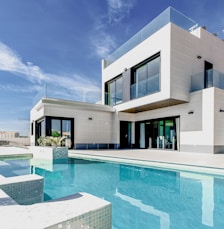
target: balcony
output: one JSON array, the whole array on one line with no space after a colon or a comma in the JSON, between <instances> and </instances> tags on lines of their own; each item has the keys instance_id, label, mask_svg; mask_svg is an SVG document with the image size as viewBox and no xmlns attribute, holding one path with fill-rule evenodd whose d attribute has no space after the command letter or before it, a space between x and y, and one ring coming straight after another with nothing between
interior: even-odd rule
<instances>
[{"instance_id":1,"label":"balcony","mask_svg":"<svg viewBox=\"0 0 224 229\"><path fill-rule=\"evenodd\" d=\"M132 49L146 39L152 35L170 22L188 31L192 31L198 27L198 24L178 11L171 7L169 7L153 20L126 42L111 54L105 58L105 66L107 67L119 58Z\"/></svg>"},{"instance_id":2,"label":"balcony","mask_svg":"<svg viewBox=\"0 0 224 229\"><path fill-rule=\"evenodd\" d=\"M160 91L160 74L157 74L152 77L148 78L144 80L142 80L136 83L131 85L131 99L139 98L144 96L152 94Z\"/></svg>"},{"instance_id":3,"label":"balcony","mask_svg":"<svg viewBox=\"0 0 224 229\"><path fill-rule=\"evenodd\" d=\"M190 92L193 92L201 90L207 88L212 87L216 87L222 89L224 89L224 73L221 73L215 70L207 70L205 75L204 72L194 75L191 76L191 88Z\"/></svg>"}]
</instances>

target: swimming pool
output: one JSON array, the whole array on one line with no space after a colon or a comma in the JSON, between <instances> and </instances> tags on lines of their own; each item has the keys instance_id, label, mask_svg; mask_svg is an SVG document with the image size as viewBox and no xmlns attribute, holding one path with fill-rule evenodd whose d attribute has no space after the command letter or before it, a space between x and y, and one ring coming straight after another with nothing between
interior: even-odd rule
<instances>
[{"instance_id":1,"label":"swimming pool","mask_svg":"<svg viewBox=\"0 0 224 229\"><path fill-rule=\"evenodd\" d=\"M56 163L49 170L32 165L31 172L44 176L45 180L45 200L53 199L79 192L87 192L110 201L112 204L113 229L146 229L150 228L155 229L202 229L215 228L219 229L224 227L224 178L220 176L216 176L178 171L158 170L160 169L123 165L119 164L75 159L71 159L66 163Z\"/></svg>"},{"instance_id":2,"label":"swimming pool","mask_svg":"<svg viewBox=\"0 0 224 229\"><path fill-rule=\"evenodd\" d=\"M0 175L4 176L5 177L11 177L16 176L29 174L30 172L30 159L26 159L16 158L12 159L5 158L7 159L1 159L0 162Z\"/></svg>"}]
</instances>

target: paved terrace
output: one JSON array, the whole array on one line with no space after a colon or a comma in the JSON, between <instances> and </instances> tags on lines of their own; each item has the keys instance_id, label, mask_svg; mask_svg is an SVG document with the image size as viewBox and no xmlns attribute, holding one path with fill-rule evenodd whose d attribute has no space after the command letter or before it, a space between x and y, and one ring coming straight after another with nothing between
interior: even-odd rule
<instances>
[{"instance_id":1,"label":"paved terrace","mask_svg":"<svg viewBox=\"0 0 224 229\"><path fill-rule=\"evenodd\" d=\"M131 150L69 150L69 155L70 157L86 159L95 159L107 161L121 162L124 163L142 165L151 166L155 166L161 168L179 169L184 170L193 171L197 171L209 173L216 173L224 175L224 154L218 154L196 153L183 152L164 150L156 150L146 149L136 150Z\"/></svg>"},{"instance_id":2,"label":"paved terrace","mask_svg":"<svg viewBox=\"0 0 224 229\"><path fill-rule=\"evenodd\" d=\"M94 159L106 161L110 161L121 162L131 164L144 165L160 167L187 169L188 170L197 170L199 169L205 171L213 169L214 172L216 170L224 175L224 154L218 154L196 153L183 152L164 150L159 150L143 149L139 150L133 149L131 150L69 150L69 155L70 157L86 159ZM21 158L26 157L32 158L32 154L28 146L27 148L20 147L11 147L9 146L5 147L1 146L0 149L0 158L8 158L12 157Z\"/></svg>"}]
</instances>

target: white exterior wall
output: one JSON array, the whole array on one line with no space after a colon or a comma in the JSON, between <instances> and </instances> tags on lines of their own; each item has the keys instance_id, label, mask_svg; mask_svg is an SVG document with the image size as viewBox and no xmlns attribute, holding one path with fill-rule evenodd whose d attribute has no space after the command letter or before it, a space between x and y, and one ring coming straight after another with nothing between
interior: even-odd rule
<instances>
[{"instance_id":1,"label":"white exterior wall","mask_svg":"<svg viewBox=\"0 0 224 229\"><path fill-rule=\"evenodd\" d=\"M215 103L214 106L214 143L216 150L217 153L224 152L224 111L224 90L223 90L216 88L214 92Z\"/></svg>"},{"instance_id":2,"label":"white exterior wall","mask_svg":"<svg viewBox=\"0 0 224 229\"><path fill-rule=\"evenodd\" d=\"M214 146L214 92L215 88L209 88L204 90L198 91L190 94L190 99L189 103L158 109L153 110L139 113L137 113L135 117L135 121L141 121L146 120L163 118L170 117L180 117L180 151L203 152L214 153L213 144ZM191 110L194 114L188 114ZM224 144L224 138L223 139L222 144ZM224 118L224 112L223 114L223 120ZM223 94L224 92L221 90ZM224 108L224 101L223 106ZM223 124L224 127L224 121ZM224 134L222 136L224 137Z\"/></svg>"},{"instance_id":3,"label":"white exterior wall","mask_svg":"<svg viewBox=\"0 0 224 229\"><path fill-rule=\"evenodd\" d=\"M104 61L102 64L102 101L104 105L105 83L123 73L126 69L130 69L150 57L159 52L161 57L161 91L150 95L135 99L116 105L114 110L107 109L102 106L79 105L69 106L61 104L47 104L43 105L39 104L31 111L31 122L45 116L53 116L75 118L74 127L75 143L85 144L104 143L109 143L120 144L120 121L128 121L132 123L132 143L135 144L134 125L135 122L140 121L171 117L180 117L180 151L203 152L213 153L224 152L224 112L218 111L224 108L223 95L224 97L224 90L214 88L210 88L190 93L191 76L199 73L203 74L204 70L205 60L213 64L213 69L224 73L224 66L223 62L224 54L224 42L207 31L201 28L199 28L191 32L186 31L176 25L169 23L114 62L110 65L104 68ZM123 111L133 108L168 100L173 99L183 102L182 104L136 113L126 113ZM34 142L34 136L31 136L31 142ZM193 110L193 114L188 113ZM90 116L93 120L88 120Z\"/></svg>"},{"instance_id":4,"label":"white exterior wall","mask_svg":"<svg viewBox=\"0 0 224 229\"><path fill-rule=\"evenodd\" d=\"M192 93L190 93L191 81L191 76L199 73L203 74L204 70L205 60L213 64L213 69L224 73L223 57L224 49L224 43L219 39L204 29L199 28L191 33L171 23L161 29L103 70L103 94L105 83L123 72L125 68L131 68L141 62L160 51L161 55L161 90L160 92L129 101L115 106L116 110L121 112L124 110L168 99L170 98L187 102L180 105L173 106L137 113L131 116L123 114L119 116L119 120L133 121L140 121L159 118L180 116L180 151L192 151L214 153L219 152L214 148L224 146L224 137L221 130L222 126L216 123L216 114L214 110L215 106L224 106L221 101L223 91L218 89L219 93L213 87ZM217 120L222 123L224 128L224 116L219 111ZM192 115L188 114L189 111L194 111ZM119 136L119 128L116 135ZM196 58L201 55L201 59Z\"/></svg>"},{"instance_id":5,"label":"white exterior wall","mask_svg":"<svg viewBox=\"0 0 224 229\"><path fill-rule=\"evenodd\" d=\"M181 131L180 133L181 145L181 151L186 151L214 153L214 147L213 149L214 141L214 88L210 88L202 90L202 102L201 100L202 108L202 113L201 117L194 117L195 124L197 122L202 122L202 126L201 130L187 131ZM193 123L189 123L189 125L193 125Z\"/></svg>"},{"instance_id":6,"label":"white exterior wall","mask_svg":"<svg viewBox=\"0 0 224 229\"><path fill-rule=\"evenodd\" d=\"M34 107L31 112L31 120L38 120L45 116L49 116L70 118L74 118L74 138L73 142L76 144L98 144L96 143L105 144L112 143L116 144L117 143L115 134L116 126L115 124L116 118L114 111L110 107L111 111L103 110L94 105L88 104L80 106L78 105L68 105L58 104L52 103L54 104L40 104L41 108L37 111ZM31 139L32 146L35 142L35 137L34 134Z\"/></svg>"},{"instance_id":7,"label":"white exterior wall","mask_svg":"<svg viewBox=\"0 0 224 229\"><path fill-rule=\"evenodd\" d=\"M186 103L179 105L162 108L148 111L142 112L135 114L135 121L141 121L146 120L163 118L172 117L176 117L180 116L181 121L180 124L180 131L198 131L202 130L202 107L201 103L202 99L202 91L197 91L199 92L192 93L190 96L190 103ZM189 111L194 111L193 115L188 114Z\"/></svg>"},{"instance_id":8,"label":"white exterior wall","mask_svg":"<svg viewBox=\"0 0 224 229\"><path fill-rule=\"evenodd\" d=\"M174 24L171 24L171 98L178 98L187 101L189 96L191 77L193 75L204 72L204 61L207 61L213 64L213 69L218 70L216 71L224 72L223 58L224 48L224 42L204 29L199 28L195 31L191 33L182 29ZM198 59L197 56L201 56L201 59Z\"/></svg>"},{"instance_id":9,"label":"white exterior wall","mask_svg":"<svg viewBox=\"0 0 224 229\"><path fill-rule=\"evenodd\" d=\"M170 23L142 42L134 48L121 57L113 63L104 69L102 69L102 100L104 104L105 83L117 76L123 73L125 68L129 69L140 63L150 57L159 52L161 56L161 91L150 95L123 103L116 106L117 111L121 111L126 109L151 103L163 100L170 98Z\"/></svg>"},{"instance_id":10,"label":"white exterior wall","mask_svg":"<svg viewBox=\"0 0 224 229\"><path fill-rule=\"evenodd\" d=\"M191 76L197 73L204 71L204 63L203 63L197 59L198 52L196 47L198 42L199 42L199 38L173 24L171 26L171 65L171 98L179 99L187 101L189 100L189 96L191 80Z\"/></svg>"},{"instance_id":11,"label":"white exterior wall","mask_svg":"<svg viewBox=\"0 0 224 229\"><path fill-rule=\"evenodd\" d=\"M33 125L33 135L31 134L30 137L30 145L33 146L35 145L35 132L36 134L35 125L35 121L39 120L40 118L44 117L44 109L41 103L41 101L39 101L32 109L30 112L30 126ZM30 132L31 133L31 130Z\"/></svg>"},{"instance_id":12,"label":"white exterior wall","mask_svg":"<svg viewBox=\"0 0 224 229\"><path fill-rule=\"evenodd\" d=\"M199 55L203 58L201 60L201 64L203 67L203 71L204 69L204 60L205 60L212 63L214 69L220 72L224 72L223 58L224 52L224 42L217 37L206 30L202 28L198 28L195 32L195 34L201 38L197 40L192 44L194 48L197 52L197 55Z\"/></svg>"}]
</instances>

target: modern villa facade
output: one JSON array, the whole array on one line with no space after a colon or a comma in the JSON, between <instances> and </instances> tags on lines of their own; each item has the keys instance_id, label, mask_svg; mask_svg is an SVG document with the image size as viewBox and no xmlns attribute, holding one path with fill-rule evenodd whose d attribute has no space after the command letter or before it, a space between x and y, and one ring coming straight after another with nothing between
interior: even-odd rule
<instances>
[{"instance_id":1,"label":"modern villa facade","mask_svg":"<svg viewBox=\"0 0 224 229\"><path fill-rule=\"evenodd\" d=\"M169 7L113 53L102 61L102 104L91 104L52 98L42 98L33 108L30 115L31 125L31 146L36 144L39 136L50 136L56 132L67 137L66 145L70 148L79 149L98 149L105 148L116 149L120 148L159 149L165 149L191 152L224 153L224 66L223 62L224 56L224 42L215 35L207 31L205 27L200 27L193 21L171 7Z\"/></svg>"}]
</instances>

